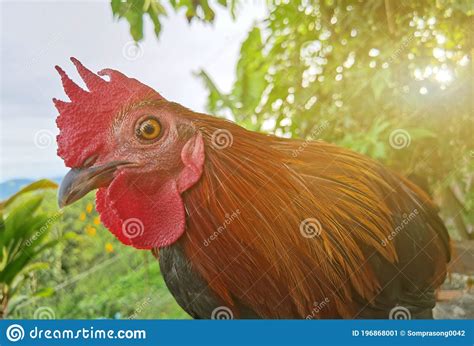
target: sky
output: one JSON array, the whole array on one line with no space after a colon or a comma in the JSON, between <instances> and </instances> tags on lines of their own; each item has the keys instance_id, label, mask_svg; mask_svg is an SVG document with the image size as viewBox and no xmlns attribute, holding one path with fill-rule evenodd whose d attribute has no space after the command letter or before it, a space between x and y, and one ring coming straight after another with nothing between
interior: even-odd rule
<instances>
[{"instance_id":1,"label":"sky","mask_svg":"<svg viewBox=\"0 0 474 346\"><path fill-rule=\"evenodd\" d=\"M212 25L194 21L190 26L182 12L177 14L170 9L168 17L162 20L162 31L158 40L154 34L151 22L146 17L145 26L145 38L141 43L139 51L132 43L128 25L125 20L118 21L113 18L109 1L0 1L1 29L0 91L1 95L0 124L1 128L0 151L0 182L15 178L38 178L63 176L67 170L61 159L57 157L55 137L58 132L55 125L57 112L50 100L54 97L67 100L54 65L60 65L81 86L81 82L69 59L70 55L76 57L92 70L96 71L108 67L116 69L152 87L169 100L175 101L196 111L205 111L207 93L202 82L193 74L202 68L210 75L222 91L229 91L235 78L235 66L238 59L240 46L253 24L265 18L266 8L263 1L246 1L234 21L226 9L216 6L216 21Z\"/></svg>"}]
</instances>

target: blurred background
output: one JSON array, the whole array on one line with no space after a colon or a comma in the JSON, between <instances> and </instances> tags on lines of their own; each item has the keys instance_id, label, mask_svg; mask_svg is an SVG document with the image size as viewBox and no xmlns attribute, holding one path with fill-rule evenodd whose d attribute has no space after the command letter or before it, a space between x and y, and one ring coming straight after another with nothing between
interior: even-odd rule
<instances>
[{"instance_id":1,"label":"blurred background","mask_svg":"<svg viewBox=\"0 0 474 346\"><path fill-rule=\"evenodd\" d=\"M0 318L188 318L167 291L154 258L146 251L138 252L121 245L101 224L95 209L93 194L64 210L57 210L55 188L67 170L56 154L56 113L51 97L66 99L53 65L62 65L75 81L80 81L69 60L70 55L76 57L94 71L110 66L151 86L165 97L192 109L231 119L249 129L283 136L325 140L365 154L408 176L433 196L449 229L452 238L464 242L466 251L440 292L436 317L461 318L473 317L474 296L470 292L473 283L474 257L468 257L474 237L474 156L473 23L474 7L470 0L407 1L403 0L330 1L248 0L115 0L87 2L1 1L1 111L0 176L0 221Z\"/></svg>"}]
</instances>

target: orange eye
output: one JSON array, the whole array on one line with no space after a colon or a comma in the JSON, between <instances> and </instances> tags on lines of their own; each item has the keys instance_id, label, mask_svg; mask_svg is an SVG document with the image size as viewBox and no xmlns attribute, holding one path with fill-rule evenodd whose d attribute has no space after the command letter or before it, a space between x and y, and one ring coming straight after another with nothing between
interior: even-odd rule
<instances>
[{"instance_id":1,"label":"orange eye","mask_svg":"<svg viewBox=\"0 0 474 346\"><path fill-rule=\"evenodd\" d=\"M156 119L152 117L146 119L139 123L137 127L136 132L137 137L138 137L143 140L153 140L157 138L160 134L162 129L161 126L160 122Z\"/></svg>"}]
</instances>

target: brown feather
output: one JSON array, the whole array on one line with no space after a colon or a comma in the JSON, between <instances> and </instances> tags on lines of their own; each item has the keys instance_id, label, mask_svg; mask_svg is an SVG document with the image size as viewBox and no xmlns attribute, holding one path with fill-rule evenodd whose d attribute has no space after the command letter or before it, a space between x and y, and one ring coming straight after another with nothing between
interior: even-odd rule
<instances>
[{"instance_id":1,"label":"brown feather","mask_svg":"<svg viewBox=\"0 0 474 346\"><path fill-rule=\"evenodd\" d=\"M231 307L238 301L250 307L261 316L267 318L304 317L310 313L313 305L328 299L330 303L317 314L316 318L355 317L360 307L354 300L355 294L370 302L377 296L382 284L375 274L370 262L370 253L380 254L388 263L397 264L398 256L394 241L383 244L395 227L394 214L406 212L415 205L419 205L423 219L430 224L434 240L427 251L438 251L436 265L431 276L439 276L432 284L438 285L444 277L449 253L442 235L445 230L442 223L432 211L436 209L426 194L413 184L366 157L321 141L305 142L301 140L287 139L248 131L228 121L180 109L181 113L185 112L203 135L206 146L206 161L203 175L198 184L184 194L187 217L187 230L184 235L185 252L197 270L209 284L210 288ZM321 234L313 238L304 238L300 231L300 223L307 218L316 218L322 226ZM230 131L233 141L230 147L219 149L213 145L213 134L220 129ZM206 246L206 242L236 209L240 214ZM441 250L446 256L439 256Z\"/></svg>"}]
</instances>

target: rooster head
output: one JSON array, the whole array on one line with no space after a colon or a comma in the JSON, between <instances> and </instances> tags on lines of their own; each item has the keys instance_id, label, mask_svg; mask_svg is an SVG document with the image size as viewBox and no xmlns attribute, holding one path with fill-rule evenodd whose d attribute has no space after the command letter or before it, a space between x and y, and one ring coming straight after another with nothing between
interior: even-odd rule
<instances>
[{"instance_id":1,"label":"rooster head","mask_svg":"<svg viewBox=\"0 0 474 346\"><path fill-rule=\"evenodd\" d=\"M71 204L92 190L98 189L96 200L102 222L122 243L142 249L169 246L183 234L185 226L185 214L181 193L193 186L201 177L204 160L204 143L201 134L186 114L190 111L179 105L166 100L153 89L113 69L105 69L96 74L86 68L76 58L71 58L88 90L84 90L68 77L60 67L56 66L69 102L53 99L59 114L56 122L60 132L57 138L58 154L71 169L61 183L58 200L61 207Z\"/></svg>"}]
</instances>

